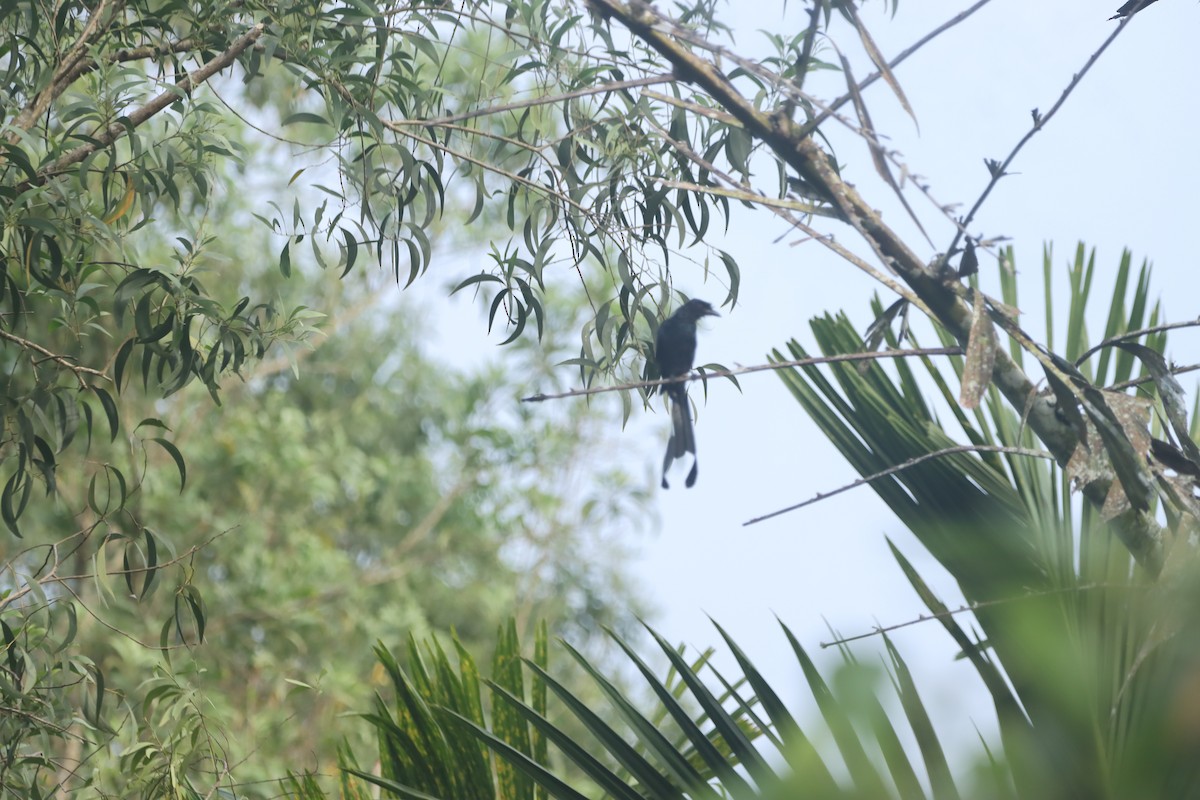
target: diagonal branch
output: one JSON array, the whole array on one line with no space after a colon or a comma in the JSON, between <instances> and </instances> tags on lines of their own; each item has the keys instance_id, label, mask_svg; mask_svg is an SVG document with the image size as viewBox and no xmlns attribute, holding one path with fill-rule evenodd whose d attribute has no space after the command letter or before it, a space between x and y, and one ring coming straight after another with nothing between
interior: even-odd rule
<instances>
[{"instance_id":1,"label":"diagonal branch","mask_svg":"<svg viewBox=\"0 0 1200 800\"><path fill-rule=\"evenodd\" d=\"M852 489L905 470L932 459L951 455L976 452L1000 453L1050 459L1051 455L1044 451L1018 447L983 445L960 445L931 452L909 459L902 463L863 477L831 491L820 493L807 500L748 520L742 526L749 526L800 509Z\"/></svg>"},{"instance_id":2,"label":"diagonal branch","mask_svg":"<svg viewBox=\"0 0 1200 800\"><path fill-rule=\"evenodd\" d=\"M1007 170L1028 141L1045 127L1046 123L1058 112L1080 83L1083 78L1104 52L1121 33L1132 17L1127 17L1089 58L1082 68L1076 72L1053 106L1044 115L1039 113L1037 109L1033 109L1033 125L1015 145L1003 162L996 164L989 163L991 178L980 195L959 226L954 239L946 251L947 257L952 254L984 203L1001 178L1007 174Z\"/></svg>"},{"instance_id":3,"label":"diagonal branch","mask_svg":"<svg viewBox=\"0 0 1200 800\"><path fill-rule=\"evenodd\" d=\"M111 13L113 17L124 4L124 0L118 0L115 8L110 9L111 0L102 0L93 11L78 38L67 53L60 59L58 67L48 84L29 103L12 122L14 130L6 139L11 144L15 144L19 139L18 130L27 130L33 126L35 122L81 73L81 69L89 60L86 56L91 40L108 24L104 21Z\"/></svg>"},{"instance_id":4,"label":"diagonal branch","mask_svg":"<svg viewBox=\"0 0 1200 800\"><path fill-rule=\"evenodd\" d=\"M1123 342L1135 339L1145 335L1178 329L1200 326L1200 318L1192 320L1163 324L1132 331L1127 331L1104 340L1086 351L1075 360L1075 366L1079 366L1094 354L1107 347Z\"/></svg>"},{"instance_id":5,"label":"diagonal branch","mask_svg":"<svg viewBox=\"0 0 1200 800\"><path fill-rule=\"evenodd\" d=\"M266 23L258 23L235 40L230 47L126 117L99 132L88 142L67 153L50 165L41 169L32 183L40 185L93 153L110 145L122 136L130 132L186 95L195 88L223 69L232 64L238 56L255 43L266 30Z\"/></svg>"}]
</instances>

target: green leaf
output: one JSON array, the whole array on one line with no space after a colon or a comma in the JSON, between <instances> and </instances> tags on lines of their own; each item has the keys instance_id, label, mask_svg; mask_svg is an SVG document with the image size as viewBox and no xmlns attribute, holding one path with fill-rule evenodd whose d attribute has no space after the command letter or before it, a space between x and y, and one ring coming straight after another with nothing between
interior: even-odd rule
<instances>
[{"instance_id":1,"label":"green leaf","mask_svg":"<svg viewBox=\"0 0 1200 800\"><path fill-rule=\"evenodd\" d=\"M284 278L290 278L292 273L292 269L290 251L291 240L289 239L285 244L280 254L279 261L279 270Z\"/></svg>"},{"instance_id":2,"label":"green leaf","mask_svg":"<svg viewBox=\"0 0 1200 800\"><path fill-rule=\"evenodd\" d=\"M168 453L175 463L179 473L181 481L180 492L182 492L186 484L186 479L187 475L185 462L181 453L177 447L169 440L162 437L152 437L148 440L158 444Z\"/></svg>"},{"instance_id":3,"label":"green leaf","mask_svg":"<svg viewBox=\"0 0 1200 800\"><path fill-rule=\"evenodd\" d=\"M618 733L606 720L593 711L590 704L583 701L538 665L526 662L549 689L584 726L603 748L605 753L613 758L642 786L646 787L653 798L683 798L684 792L676 787Z\"/></svg>"},{"instance_id":4,"label":"green leaf","mask_svg":"<svg viewBox=\"0 0 1200 800\"><path fill-rule=\"evenodd\" d=\"M119 428L119 416L115 402L109 393L105 389L95 386L91 386L92 390L100 402L107 418L110 430L110 442L115 441Z\"/></svg>"},{"instance_id":5,"label":"green leaf","mask_svg":"<svg viewBox=\"0 0 1200 800\"><path fill-rule=\"evenodd\" d=\"M296 112L289 115L282 120L280 124L285 127L290 125L302 123L315 124L329 126L330 124L327 120L319 115L309 112Z\"/></svg>"},{"instance_id":6,"label":"green leaf","mask_svg":"<svg viewBox=\"0 0 1200 800\"><path fill-rule=\"evenodd\" d=\"M644 747L648 749L673 778L681 783L689 795L715 800L718 796L684 754L660 732L659 727L639 712L620 689L607 679L576 650L567 643L566 647L569 653L599 687L633 731ZM662 686L657 680L651 679L651 687L661 697ZM624 647L623 643L618 637L617 644Z\"/></svg>"},{"instance_id":7,"label":"green leaf","mask_svg":"<svg viewBox=\"0 0 1200 800\"><path fill-rule=\"evenodd\" d=\"M339 277L344 278L348 275L357 260L358 248L358 243L351 231L343 227L342 230L346 255L345 258L346 263L343 271Z\"/></svg>"},{"instance_id":8,"label":"green leaf","mask_svg":"<svg viewBox=\"0 0 1200 800\"><path fill-rule=\"evenodd\" d=\"M659 634L648 626L645 626L707 715L715 730L730 748L738 763L745 766L760 790L767 792L778 783L778 777L770 767L749 738L678 652ZM711 748L708 737L690 725L690 715L685 711L689 724L680 723L686 732L692 729L704 741L696 746L702 755L707 751L715 771L719 776L729 763L723 755ZM749 790L737 773L729 773L728 777L722 774L722 783L732 791Z\"/></svg>"},{"instance_id":9,"label":"green leaf","mask_svg":"<svg viewBox=\"0 0 1200 800\"><path fill-rule=\"evenodd\" d=\"M562 800L590 800L587 796L576 791L543 766L539 764L519 749L466 718L448 709L443 709L442 713L447 719L452 720L471 732L490 748L502 757L503 761L546 788L551 795Z\"/></svg>"}]
</instances>

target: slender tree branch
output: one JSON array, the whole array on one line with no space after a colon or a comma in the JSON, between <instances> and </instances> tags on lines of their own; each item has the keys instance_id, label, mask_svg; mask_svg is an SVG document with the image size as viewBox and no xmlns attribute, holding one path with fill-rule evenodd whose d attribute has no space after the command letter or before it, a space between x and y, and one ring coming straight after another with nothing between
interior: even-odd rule
<instances>
[{"instance_id":1,"label":"slender tree branch","mask_svg":"<svg viewBox=\"0 0 1200 800\"><path fill-rule=\"evenodd\" d=\"M538 97L479 109L450 116L432 119L409 119L384 121L391 126L441 126L464 121L483 116L489 116L522 109L561 102L582 97L672 82L675 78L671 72L634 79L611 82L547 97Z\"/></svg>"},{"instance_id":2,"label":"slender tree branch","mask_svg":"<svg viewBox=\"0 0 1200 800\"><path fill-rule=\"evenodd\" d=\"M904 622L886 626L876 626L867 632L820 643L820 648L825 649L885 634L925 622L944 619L989 607L1010 604L1033 598L1100 589L1145 590L1140 586L1124 584L1091 583L1086 585L1060 588L991 600L970 602L957 608L929 614L921 614L916 618Z\"/></svg>"},{"instance_id":3,"label":"slender tree branch","mask_svg":"<svg viewBox=\"0 0 1200 800\"><path fill-rule=\"evenodd\" d=\"M947 448L918 456L879 472L863 477L829 492L820 493L809 499L801 502L746 521L742 526L749 526L805 507L847 491L897 473L929 460L950 455L977 452L1001 453L1042 458L1053 460L1053 456L1048 452L1026 448L1006 446L972 445L961 445Z\"/></svg>"},{"instance_id":4,"label":"slender tree branch","mask_svg":"<svg viewBox=\"0 0 1200 800\"><path fill-rule=\"evenodd\" d=\"M176 557L152 566L105 570L105 574L111 576L121 575L128 576L160 570L191 559L195 554L209 546L215 541L234 529L227 529L212 536L200 543L192 546ZM96 573L84 573L66 576L57 575L57 569L64 561L55 556L55 563L51 570L45 575L32 581L42 586L52 584L62 584L69 587L72 583L94 578ZM31 585L27 580L26 585L14 590L0 601L0 610L5 609L32 591ZM29 550L39 547L48 547L52 555L57 552L61 542L49 545L37 545ZM6 571L13 571L13 562L11 560L0 568L0 574Z\"/></svg>"},{"instance_id":5,"label":"slender tree branch","mask_svg":"<svg viewBox=\"0 0 1200 800\"><path fill-rule=\"evenodd\" d=\"M123 0L117 0L114 8L110 9L113 0L101 0L91 13L83 30L69 52L63 55L53 76L45 88L36 95L14 120L12 124L15 130L29 130L37 120L77 77L77 70L88 61L86 54L91 40L101 29L106 17L111 11L114 16L124 4ZM15 131L6 138L10 144L14 144L20 140Z\"/></svg>"},{"instance_id":6,"label":"slender tree branch","mask_svg":"<svg viewBox=\"0 0 1200 800\"><path fill-rule=\"evenodd\" d=\"M709 371L683 376L584 389L577 389L555 394L538 394L523 398L521 402L535 402L611 392L704 380L712 378L731 377L744 374L820 364L936 355L963 355L963 350L958 347L942 347L901 350L888 350L815 357L757 365L733 370Z\"/></svg>"},{"instance_id":7,"label":"slender tree branch","mask_svg":"<svg viewBox=\"0 0 1200 800\"><path fill-rule=\"evenodd\" d=\"M145 46L120 50L103 60L107 63L124 63L151 58L172 53L186 52L198 48L202 43L196 38L185 38L169 44ZM72 69L55 80L60 85L57 94L58 95L81 77L95 70L99 64L95 59L88 58L77 62Z\"/></svg>"},{"instance_id":8,"label":"slender tree branch","mask_svg":"<svg viewBox=\"0 0 1200 800\"><path fill-rule=\"evenodd\" d=\"M72 585L64 582L60 585L71 595L77 605L81 608L100 625L121 637L147 650L167 650L190 649L191 645L185 641L179 644L167 645L157 642L151 643L142 641L135 636L105 620L87 604Z\"/></svg>"},{"instance_id":9,"label":"slender tree branch","mask_svg":"<svg viewBox=\"0 0 1200 800\"><path fill-rule=\"evenodd\" d=\"M961 12L916 41L888 63L888 69L894 71L896 67L931 41L964 21L988 4L992 0L980 0L971 7ZM827 119L853 98L853 93L847 92L835 100L811 121L806 124L805 129L814 130ZM860 92L882 77L882 73L876 71L857 84L857 90Z\"/></svg>"},{"instance_id":10,"label":"slender tree branch","mask_svg":"<svg viewBox=\"0 0 1200 800\"><path fill-rule=\"evenodd\" d=\"M36 352L74 372L81 388L88 388L82 376L85 374L111 381L108 375L101 371L75 364L70 357L55 353L36 343L0 329L0 338L14 343L23 348Z\"/></svg>"},{"instance_id":11,"label":"slender tree branch","mask_svg":"<svg viewBox=\"0 0 1200 800\"><path fill-rule=\"evenodd\" d=\"M1092 355L1104 348L1149 334L1184 328L1200 326L1200 317L1193 320L1164 324L1123 333L1105 340L1092 347L1076 359L1074 363L1077 367L1087 360Z\"/></svg>"},{"instance_id":12,"label":"slender tree branch","mask_svg":"<svg viewBox=\"0 0 1200 800\"><path fill-rule=\"evenodd\" d=\"M39 170L33 183L40 184L62 172L98 150L107 147L134 128L138 127L234 62L237 57L256 42L266 30L266 23L258 23L235 40L229 48L157 96L140 108L94 135L93 140L65 154L49 166Z\"/></svg>"},{"instance_id":13,"label":"slender tree branch","mask_svg":"<svg viewBox=\"0 0 1200 800\"><path fill-rule=\"evenodd\" d=\"M1137 386L1154 381L1154 377L1150 375L1140 377L1103 387L1109 390L1116 391ZM1176 375L1183 374L1200 370L1200 364L1193 364L1188 366L1178 367L1173 367L1169 370L1171 374Z\"/></svg>"},{"instance_id":14,"label":"slender tree branch","mask_svg":"<svg viewBox=\"0 0 1200 800\"><path fill-rule=\"evenodd\" d=\"M1083 66L1073 77L1049 111L1043 115L1034 109L1033 114L1034 124L1016 144L1003 162L998 165L993 164L989 166L991 177L985 188L960 225L950 245L945 251L947 258L952 254L966 231L990 194L1024 146L1033 136L1044 128L1046 124L1061 108L1099 58L1122 32L1132 16L1123 20L1113 32L1088 59Z\"/></svg>"}]
</instances>

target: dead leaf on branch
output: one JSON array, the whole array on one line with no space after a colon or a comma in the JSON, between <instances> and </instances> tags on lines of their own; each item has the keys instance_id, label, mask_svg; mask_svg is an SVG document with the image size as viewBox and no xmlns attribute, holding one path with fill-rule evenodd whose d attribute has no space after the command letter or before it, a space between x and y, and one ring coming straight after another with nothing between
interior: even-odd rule
<instances>
[{"instance_id":1,"label":"dead leaf on branch","mask_svg":"<svg viewBox=\"0 0 1200 800\"><path fill-rule=\"evenodd\" d=\"M1101 513L1104 519L1112 519L1130 509L1131 505L1114 468L1103 438L1092 420L1083 419L1086 429L1086 441L1079 444L1066 466L1066 473L1074 491L1080 491L1094 483L1101 481L1108 482L1109 488ZM1109 390L1099 390L1106 404L1112 411L1128 443L1138 456L1144 459L1150 457L1151 437L1148 429L1153 403L1147 399Z\"/></svg>"},{"instance_id":2,"label":"dead leaf on branch","mask_svg":"<svg viewBox=\"0 0 1200 800\"><path fill-rule=\"evenodd\" d=\"M972 315L972 323L969 335L960 393L960 404L967 409L976 409L991 380L995 362L996 336L982 292L975 291Z\"/></svg>"}]
</instances>

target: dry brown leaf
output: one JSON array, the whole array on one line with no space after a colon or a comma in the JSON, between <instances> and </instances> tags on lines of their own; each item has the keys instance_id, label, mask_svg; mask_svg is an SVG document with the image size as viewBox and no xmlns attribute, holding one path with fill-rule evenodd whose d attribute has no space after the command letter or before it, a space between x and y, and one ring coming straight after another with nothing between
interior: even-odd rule
<instances>
[{"instance_id":1,"label":"dry brown leaf","mask_svg":"<svg viewBox=\"0 0 1200 800\"><path fill-rule=\"evenodd\" d=\"M982 293L975 290L971 324L960 392L960 403L964 409L973 409L977 407L991 379L995 362L996 339L994 329L986 308L986 304Z\"/></svg>"},{"instance_id":2,"label":"dry brown leaf","mask_svg":"<svg viewBox=\"0 0 1200 800\"><path fill-rule=\"evenodd\" d=\"M919 122L905 94L882 54L858 16L857 11L853 3L847 3L846 7L853 20L853 24L869 57L879 71L882 78L889 86L906 112L911 116L919 128Z\"/></svg>"},{"instance_id":3,"label":"dry brown leaf","mask_svg":"<svg viewBox=\"0 0 1200 800\"><path fill-rule=\"evenodd\" d=\"M1103 519L1111 519L1129 510L1131 506L1113 468L1100 434L1091 422L1087 421L1087 440L1079 444L1065 468L1065 472L1074 490L1079 491L1091 484L1102 481L1110 484L1101 513ZM1144 456L1149 455L1151 439L1148 429L1152 404L1148 399L1128 395L1118 391L1102 390L1105 402L1113 412L1126 436L1136 452Z\"/></svg>"}]
</instances>

